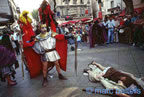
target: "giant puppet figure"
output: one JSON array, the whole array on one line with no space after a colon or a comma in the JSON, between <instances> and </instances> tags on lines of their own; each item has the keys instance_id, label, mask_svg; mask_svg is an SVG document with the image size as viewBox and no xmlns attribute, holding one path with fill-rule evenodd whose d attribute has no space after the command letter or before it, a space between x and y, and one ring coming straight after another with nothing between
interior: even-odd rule
<instances>
[{"instance_id":1,"label":"giant puppet figure","mask_svg":"<svg viewBox=\"0 0 144 97\"><path fill-rule=\"evenodd\" d=\"M20 26L21 29L23 33L22 37L23 43L24 55L26 58L28 68L30 73L30 77L32 78L35 77L40 74L42 65L40 64L42 64L40 60L40 56L36 53L34 51L32 48L32 46L33 46L35 42L34 41L30 42L32 36L35 36L35 34L32 28L32 24L31 26L32 20L29 18L28 13L30 12L26 11L23 11L20 16L19 22Z\"/></svg>"},{"instance_id":2,"label":"giant puppet figure","mask_svg":"<svg viewBox=\"0 0 144 97\"><path fill-rule=\"evenodd\" d=\"M67 40L66 40L64 35L60 34L57 34L56 31L56 27L54 17L53 19L54 14L50 7L50 6L46 0L44 0L41 5L38 11L39 11L39 14L40 20L42 24L46 24L47 28L50 27L51 29L52 35L56 40L56 50L58 53L60 57L59 64L60 62L60 66L62 70L66 71L67 57Z\"/></svg>"}]
</instances>

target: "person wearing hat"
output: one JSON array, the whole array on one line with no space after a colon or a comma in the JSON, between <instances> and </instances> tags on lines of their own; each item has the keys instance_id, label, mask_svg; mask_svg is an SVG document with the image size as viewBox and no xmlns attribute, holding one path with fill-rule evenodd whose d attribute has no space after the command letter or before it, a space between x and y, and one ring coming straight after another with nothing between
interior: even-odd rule
<instances>
[{"instance_id":1,"label":"person wearing hat","mask_svg":"<svg viewBox=\"0 0 144 97\"><path fill-rule=\"evenodd\" d=\"M34 51L39 54L41 55L41 61L43 65L43 70L42 68L43 73L43 77L44 77L42 84L42 86L47 86L48 82L47 77L48 68L50 63L49 62L55 63L54 64L56 67L57 73L58 71L58 76L60 80L64 80L68 79L66 78L61 74L61 69L60 71L61 67L59 61L61 57L60 56L56 50L56 38L53 37L56 36L56 33L53 33L50 31L47 32L46 24L42 24L41 27L41 33L38 35L36 37L35 41L36 41L34 46L33 47Z\"/></svg>"},{"instance_id":2,"label":"person wearing hat","mask_svg":"<svg viewBox=\"0 0 144 97\"><path fill-rule=\"evenodd\" d=\"M22 43L24 51L24 54L27 64L26 64L28 68L30 75L31 78L33 78L39 75L41 72L42 65L40 64L42 64L40 60L40 57L37 53L36 54L32 48L32 46L33 46L35 42L34 41L28 42L30 41L32 36L35 36L35 34L32 28L32 24L31 26L32 21L30 17L28 16L29 12L27 11L23 11L20 16L19 20L19 24L21 29L23 33L22 34Z\"/></svg>"}]
</instances>

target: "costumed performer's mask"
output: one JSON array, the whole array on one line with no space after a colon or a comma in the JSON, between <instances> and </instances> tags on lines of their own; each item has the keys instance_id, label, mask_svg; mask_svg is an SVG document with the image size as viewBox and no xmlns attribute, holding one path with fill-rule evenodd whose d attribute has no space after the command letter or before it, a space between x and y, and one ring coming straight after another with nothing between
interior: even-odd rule
<instances>
[{"instance_id":1,"label":"costumed performer's mask","mask_svg":"<svg viewBox=\"0 0 144 97\"><path fill-rule=\"evenodd\" d=\"M29 12L24 10L23 13L22 11L23 16L28 17L26 16L30 13Z\"/></svg>"},{"instance_id":2,"label":"costumed performer's mask","mask_svg":"<svg viewBox=\"0 0 144 97\"><path fill-rule=\"evenodd\" d=\"M40 27L41 29L41 33L44 34L47 32L46 24L42 24Z\"/></svg>"}]
</instances>

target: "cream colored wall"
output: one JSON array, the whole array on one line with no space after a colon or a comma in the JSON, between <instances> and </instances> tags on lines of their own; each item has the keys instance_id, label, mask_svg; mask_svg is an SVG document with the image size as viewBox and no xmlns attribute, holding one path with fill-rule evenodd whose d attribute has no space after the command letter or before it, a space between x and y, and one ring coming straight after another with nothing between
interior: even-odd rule
<instances>
[{"instance_id":1,"label":"cream colored wall","mask_svg":"<svg viewBox=\"0 0 144 97\"><path fill-rule=\"evenodd\" d=\"M84 14L85 13L85 9L88 9L88 7L83 7L83 8L82 7L75 7L75 8L72 7L72 8L70 8L68 12L69 14L75 14L76 13L78 16L82 13ZM57 11L59 11L62 16L62 13L63 13L63 15L66 15L67 12L67 7L66 7L67 6L65 3L65 2L62 2L63 0L56 0L56 2L58 6L64 6L63 8L60 8L59 7L57 8ZM81 3L80 0L77 0L76 5L80 5ZM70 0L69 5L73 5L73 0ZM87 4L88 0L83 0L84 4ZM91 0L89 0L90 2ZM65 5L65 6L64 5Z\"/></svg>"},{"instance_id":2,"label":"cream colored wall","mask_svg":"<svg viewBox=\"0 0 144 97\"><path fill-rule=\"evenodd\" d=\"M144 3L141 3L141 0L133 0L134 9L135 8L137 8L144 7Z\"/></svg>"}]
</instances>

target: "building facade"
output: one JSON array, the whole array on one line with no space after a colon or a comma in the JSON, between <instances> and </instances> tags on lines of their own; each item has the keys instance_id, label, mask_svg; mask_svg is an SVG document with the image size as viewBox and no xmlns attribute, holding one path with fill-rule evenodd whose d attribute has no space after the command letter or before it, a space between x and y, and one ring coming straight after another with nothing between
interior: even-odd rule
<instances>
[{"instance_id":1,"label":"building facade","mask_svg":"<svg viewBox=\"0 0 144 97\"><path fill-rule=\"evenodd\" d=\"M91 0L56 0L57 6L56 8L57 12L57 18L64 18L66 16L71 16L75 18L86 17L88 17L92 15L91 6Z\"/></svg>"},{"instance_id":2,"label":"building facade","mask_svg":"<svg viewBox=\"0 0 144 97\"><path fill-rule=\"evenodd\" d=\"M144 0L133 0L134 9L135 8L140 8L144 7Z\"/></svg>"},{"instance_id":3,"label":"building facade","mask_svg":"<svg viewBox=\"0 0 144 97\"><path fill-rule=\"evenodd\" d=\"M120 11L124 9L124 4L123 0L103 0L103 9L102 7L104 15L111 14L116 14L122 12Z\"/></svg>"},{"instance_id":4,"label":"building facade","mask_svg":"<svg viewBox=\"0 0 144 97\"><path fill-rule=\"evenodd\" d=\"M121 12L121 9L122 11L125 7L125 5L123 1L124 0L101 0L101 9L100 9L98 1L97 0L96 6L97 4L97 11L98 9L97 13L97 15L100 10L101 10L103 16L113 14L117 14Z\"/></svg>"},{"instance_id":5,"label":"building facade","mask_svg":"<svg viewBox=\"0 0 144 97\"><path fill-rule=\"evenodd\" d=\"M103 16L113 14L118 14L126 8L125 3L124 4L123 0L101 0L101 8L102 14ZM139 8L140 8L144 7L144 2L141 1L143 0L133 0L134 9ZM100 10L99 4L98 1L100 0L97 0L96 4L97 8L97 12L95 13L97 13L97 17L98 17L98 13Z\"/></svg>"},{"instance_id":6,"label":"building facade","mask_svg":"<svg viewBox=\"0 0 144 97\"><path fill-rule=\"evenodd\" d=\"M0 14L3 14L3 17L0 17L0 25L12 24L18 17L17 16L17 9L16 11L17 8L13 0L0 0Z\"/></svg>"}]
</instances>

